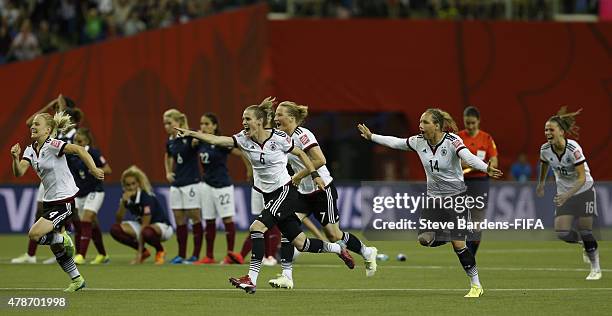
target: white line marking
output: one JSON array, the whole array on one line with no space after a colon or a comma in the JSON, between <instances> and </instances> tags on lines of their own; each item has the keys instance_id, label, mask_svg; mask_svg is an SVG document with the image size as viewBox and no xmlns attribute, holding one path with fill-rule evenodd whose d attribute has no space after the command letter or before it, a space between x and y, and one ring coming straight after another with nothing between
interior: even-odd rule
<instances>
[{"instance_id":1,"label":"white line marking","mask_svg":"<svg viewBox=\"0 0 612 316\"><path fill-rule=\"evenodd\" d=\"M119 288L86 288L82 291L93 291L110 292L114 291L119 292L188 292L192 291L197 292L238 292L238 289L204 288L127 288L123 289ZM291 291L314 292L336 292L340 291L353 292L395 291L466 291L469 289L449 288L442 288L438 289L434 288L338 288L334 289L328 288L313 288L311 289L294 289ZM612 288L505 288L491 289L485 288L486 291L562 291L580 291L589 290L612 291ZM0 288L0 291L13 291L17 290L28 291L60 291L64 288ZM257 292L263 291L268 292L285 292L278 289L269 289L258 289Z\"/></svg>"}]
</instances>

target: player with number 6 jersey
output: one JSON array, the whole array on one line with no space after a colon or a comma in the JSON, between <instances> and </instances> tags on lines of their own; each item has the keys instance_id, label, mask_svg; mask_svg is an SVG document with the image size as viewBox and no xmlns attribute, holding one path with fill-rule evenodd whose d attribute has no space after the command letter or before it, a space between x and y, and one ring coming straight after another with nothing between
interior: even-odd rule
<instances>
[{"instance_id":1,"label":"player with number 6 jersey","mask_svg":"<svg viewBox=\"0 0 612 316\"><path fill-rule=\"evenodd\" d=\"M500 178L502 172L486 164L465 147L460 137L453 133L457 131L457 125L449 114L439 109L429 108L421 115L419 127L421 134L405 139L374 134L363 124L358 125L361 136L370 141L392 148L416 152L419 156L425 171L427 180L427 196L447 200L453 200L453 207L448 208L438 203L429 203L421 212L419 220L424 220L434 223L454 223L455 228L459 219L469 220L469 211L464 204L466 188L461 164L462 160L471 167L486 173L493 178ZM464 297L480 297L484 292L479 279L475 258L466 245L466 229L452 229L449 236L441 229L420 229L418 233L418 239L421 245L428 247L437 247L450 241L459 260L470 280L471 289Z\"/></svg>"},{"instance_id":2,"label":"player with number 6 jersey","mask_svg":"<svg viewBox=\"0 0 612 316\"><path fill-rule=\"evenodd\" d=\"M85 287L85 280L80 274L72 258L75 249L71 239L64 230L65 223L75 211L74 206L74 198L78 190L66 160L66 154L75 154L84 162L90 172L98 179L104 179L104 171L96 167L92 158L83 147L77 145L69 144L54 138L59 131L64 132L73 127L69 116L60 112L52 116L46 113L36 115L30 130L33 143L26 148L20 159L21 149L19 144L15 144L11 149L13 174L18 177L23 176L30 165L40 178L44 186L43 205L43 214L30 229L28 234L30 239L42 245L49 245L59 265L71 277L71 282L64 292L75 292Z\"/></svg>"},{"instance_id":3,"label":"player with number 6 jersey","mask_svg":"<svg viewBox=\"0 0 612 316\"><path fill-rule=\"evenodd\" d=\"M248 274L238 278L230 278L230 283L237 288L242 289L251 294L256 292L257 278L261 268L264 251L264 243L263 236L266 230L278 225L282 233L299 251L315 253L332 253L341 254L341 258L351 269L354 265L352 258L345 248L338 244L329 243L315 238L307 238L300 228L300 221L295 214L298 191L291 183L292 180L287 171L287 155L291 153L299 156L309 171L311 176L319 188L324 188L323 182L306 153L295 147L291 138L284 132L266 129L268 114L272 110L274 103L270 101L247 107L243 113L243 130L231 137L221 136L197 132L182 128L176 128L181 135L194 137L208 143L218 146L239 148L246 156L252 164L254 179L254 187L263 194L265 202L265 208L250 227L250 234L252 241L252 255Z\"/></svg>"},{"instance_id":4,"label":"player with number 6 jersey","mask_svg":"<svg viewBox=\"0 0 612 316\"><path fill-rule=\"evenodd\" d=\"M598 244L593 234L593 217L597 216L596 193L594 187L594 182L582 148L575 140L567 139L566 136L577 136L578 128L574 120L582 109L575 112L568 113L566 107L562 107L557 114L548 119L545 125L545 135L547 142L540 147L540 170L536 192L541 198L544 194L544 187L549 167L553 168L557 191L553 201L556 207L554 227L559 239L569 243L579 243L581 239L583 247L591 267L587 280L599 280L602 276L599 260ZM578 232L572 228L572 224L577 217Z\"/></svg>"},{"instance_id":5,"label":"player with number 6 jersey","mask_svg":"<svg viewBox=\"0 0 612 316\"><path fill-rule=\"evenodd\" d=\"M171 183L170 192L170 205L175 218L178 247L178 255L171 260L171 264L192 263L197 261L202 247L203 231L201 220L201 198L200 173L198 163L198 146L192 141L193 137L181 137L177 135L176 127L188 128L187 116L175 109L168 109L163 116L164 127L169 136L166 146L166 152L164 157L167 180ZM187 221L191 220L194 244L193 252L191 258L186 258L188 228Z\"/></svg>"}]
</instances>

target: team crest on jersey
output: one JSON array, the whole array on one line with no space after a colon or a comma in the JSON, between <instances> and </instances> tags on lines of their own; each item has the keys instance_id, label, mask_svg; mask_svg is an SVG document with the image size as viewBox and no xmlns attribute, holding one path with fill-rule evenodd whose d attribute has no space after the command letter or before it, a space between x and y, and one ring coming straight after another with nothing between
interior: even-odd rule
<instances>
[{"instance_id":1,"label":"team crest on jersey","mask_svg":"<svg viewBox=\"0 0 612 316\"><path fill-rule=\"evenodd\" d=\"M441 151L441 155L444 156L448 155L447 154L447 152L446 148L443 148Z\"/></svg>"},{"instance_id":2,"label":"team crest on jersey","mask_svg":"<svg viewBox=\"0 0 612 316\"><path fill-rule=\"evenodd\" d=\"M578 150L574 152L574 158L577 160L581 158L582 156L581 151Z\"/></svg>"},{"instance_id":3,"label":"team crest on jersey","mask_svg":"<svg viewBox=\"0 0 612 316\"><path fill-rule=\"evenodd\" d=\"M187 144L187 140L185 139L182 140L183 144Z\"/></svg>"},{"instance_id":4,"label":"team crest on jersey","mask_svg":"<svg viewBox=\"0 0 612 316\"><path fill-rule=\"evenodd\" d=\"M278 148L277 147L275 143L271 143L270 148L273 152L274 151Z\"/></svg>"},{"instance_id":5,"label":"team crest on jersey","mask_svg":"<svg viewBox=\"0 0 612 316\"><path fill-rule=\"evenodd\" d=\"M309 141L308 135L305 134L303 135L299 138L301 143L304 145L306 145Z\"/></svg>"},{"instance_id":6,"label":"team crest on jersey","mask_svg":"<svg viewBox=\"0 0 612 316\"><path fill-rule=\"evenodd\" d=\"M567 157L566 159L566 163L571 163L571 158Z\"/></svg>"}]
</instances>

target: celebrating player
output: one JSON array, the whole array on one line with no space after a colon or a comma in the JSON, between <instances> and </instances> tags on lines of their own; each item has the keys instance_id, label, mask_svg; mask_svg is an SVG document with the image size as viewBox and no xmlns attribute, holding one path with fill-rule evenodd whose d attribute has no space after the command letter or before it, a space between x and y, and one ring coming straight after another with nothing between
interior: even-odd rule
<instances>
[{"instance_id":1,"label":"celebrating player","mask_svg":"<svg viewBox=\"0 0 612 316\"><path fill-rule=\"evenodd\" d=\"M230 278L231 284L250 293L255 293L257 278L259 273L264 252L264 245L263 236L265 231L273 226L278 225L282 233L299 251L317 253L323 252L341 254L341 258L350 268L354 268L354 263L346 248L338 244L330 243L314 238L307 238L300 228L300 221L294 212L298 197L296 188L291 183L291 178L286 169L288 153L296 154L302 160L314 181L318 187L324 188L324 183L314 168L306 153L294 146L291 138L281 131L265 129L267 118L267 112L272 110L273 102L266 102L260 105L253 105L246 108L243 114L243 130L232 137L220 136L196 132L181 128L177 128L181 134L194 137L217 146L230 147L237 147L247 155L253 167L254 181L255 188L263 193L266 204L264 209L257 219L250 225L250 233L252 240L252 255L248 274L239 278Z\"/></svg>"},{"instance_id":2,"label":"celebrating player","mask_svg":"<svg viewBox=\"0 0 612 316\"><path fill-rule=\"evenodd\" d=\"M178 137L175 128L178 127L188 129L187 116L175 109L168 109L163 116L164 126L169 136L166 147L165 162L166 178L171 183L170 192L170 204L175 218L178 247L178 255L171 260L171 264L192 263L198 260L202 245L203 232L201 220L201 191L198 162L198 148L192 141L192 137ZM192 222L192 229L194 237L194 249L191 257L186 260L186 253L188 229L187 224L189 218Z\"/></svg>"},{"instance_id":3,"label":"celebrating player","mask_svg":"<svg viewBox=\"0 0 612 316\"><path fill-rule=\"evenodd\" d=\"M487 164L467 150L460 138L451 132L456 132L457 128L455 122L449 114L439 109L428 109L421 115L419 127L421 134L405 139L374 134L363 124L358 125L361 136L376 143L392 148L415 152L419 155L427 177L427 196L443 199L451 198L455 204L455 208L446 208L437 203L431 203L430 207L421 211L420 218L433 222L453 223L456 227L459 218L469 219L469 209L465 211L465 205L459 205L465 202L465 193L466 189L460 160L465 161L470 167L485 172L496 179L502 175L501 171ZM418 239L421 245L429 247L434 247L442 245L450 241L465 271L470 279L471 289L464 297L480 297L483 293L483 289L480 283L474 255L467 249L465 240L466 230L453 229L450 236L446 236L441 230L427 229L419 229Z\"/></svg>"},{"instance_id":4,"label":"celebrating player","mask_svg":"<svg viewBox=\"0 0 612 316\"><path fill-rule=\"evenodd\" d=\"M12 162L12 169L15 176L19 177L25 174L29 166L33 168L42 181L44 189L43 206L43 214L29 230L29 238L39 244L49 245L62 269L71 277L71 282L64 292L75 292L85 287L85 280L80 274L73 260L74 248L72 241L65 231L63 226L74 210L74 197L78 190L67 164L65 154L75 154L85 163L91 173L98 179L102 180L104 176L103 170L97 168L91 156L82 147L64 142L54 138L59 131L65 132L73 126L68 115L60 112L52 116L48 113L38 114L34 119L31 129L31 137L35 142L26 148L20 160L19 156L21 152L20 144L16 144L11 148Z\"/></svg>"},{"instance_id":5,"label":"celebrating player","mask_svg":"<svg viewBox=\"0 0 612 316\"><path fill-rule=\"evenodd\" d=\"M289 101L285 101L280 103L276 109L275 122L279 129L291 136L295 146L306 152L325 185L325 189L319 189L311 178L307 177L309 173L307 168L297 156L290 154L288 158L291 167L295 173L292 178L292 183L298 187L299 197L299 205L296 209L296 215L300 218L304 218L312 214L319 221L329 241L334 242L341 241L346 244L348 249L359 254L364 258L366 267L366 276L373 276L377 267L376 263L377 249L373 247L367 247L353 234L341 231L339 227L339 215L337 207L338 194L333 182L333 178L326 166L326 160L314 134L309 130L301 126L308 113L308 107ZM281 258L282 274L277 278L270 280L268 284L278 288L293 288L292 263L294 248L284 237L281 242Z\"/></svg>"},{"instance_id":6,"label":"celebrating player","mask_svg":"<svg viewBox=\"0 0 612 316\"><path fill-rule=\"evenodd\" d=\"M475 106L469 106L464 109L463 116L465 129L456 134L462 139L464 144L469 151L485 162L490 161L491 167L498 168L497 148L491 135L480 129L480 112ZM467 195L475 198L481 197L485 207L479 208L472 208L470 213L472 222L482 222L485 218L485 214L488 203L489 181L488 174L471 168L462 162L464 177L467 188ZM467 235L467 246L475 257L480 244L482 232L480 229L475 229Z\"/></svg>"},{"instance_id":7,"label":"celebrating player","mask_svg":"<svg viewBox=\"0 0 612 316\"><path fill-rule=\"evenodd\" d=\"M567 114L566 107L562 107L557 114L548 119L545 124L545 135L547 142L540 147L540 171L538 179L537 194L541 198L544 194L544 188L549 166L553 168L557 190L553 201L556 207L554 227L559 239L569 243L577 243L582 239L583 246L591 264L591 270L586 280L599 280L602 276L599 261L598 245L592 231L593 223L593 216L597 216L596 193L593 180L583 150L575 140L567 139L566 136L577 137L578 127L575 122L576 117L583 109ZM572 229L573 218L577 218L579 233Z\"/></svg>"},{"instance_id":8,"label":"celebrating player","mask_svg":"<svg viewBox=\"0 0 612 316\"><path fill-rule=\"evenodd\" d=\"M69 166L79 190L75 200L81 222L80 229L80 241L78 253L74 258L75 264L84 264L87 251L90 239L93 239L98 255L89 263L94 264L107 263L110 259L106 252L103 241L97 218L97 214L101 207L104 200L104 190L102 181L94 177L88 172L84 163L80 160L72 160ZM113 171L100 151L93 147L93 138L89 129L85 128L81 128L76 131L74 142L85 149L92 157L97 167L102 169L106 176Z\"/></svg>"},{"instance_id":9,"label":"celebrating player","mask_svg":"<svg viewBox=\"0 0 612 316\"><path fill-rule=\"evenodd\" d=\"M63 112L71 117L71 120L74 125L71 129L63 133L59 131L56 138L70 144L73 140L76 131L75 127L79 125L82 117L82 111L75 107L74 101L60 94L57 98L53 100L26 120L26 124L29 130L36 115L44 113L52 112L51 116L59 112ZM35 241L29 240L27 252L20 256L12 259L10 263L36 263L36 256L35 256L38 244ZM43 201L44 189L41 181L37 193L37 199L36 220L42 216L43 210ZM75 228L79 226L78 215L75 211L70 220L74 224ZM55 256L53 256L43 261L43 264L52 264L56 262ZM71 160L68 158L68 163L70 167ZM79 241L75 240L78 248ZM80 229L76 229L76 233L78 233ZM75 160L79 160L77 156Z\"/></svg>"},{"instance_id":10,"label":"celebrating player","mask_svg":"<svg viewBox=\"0 0 612 316\"><path fill-rule=\"evenodd\" d=\"M130 262L133 264L139 264L143 262L151 255L148 249L144 245L145 242L152 246L156 249L155 264L159 265L165 263L165 252L161 242L169 239L173 234L173 230L169 223L166 212L155 196L151 185L146 175L142 170L135 166L131 166L121 174L121 181L123 192L115 219L115 224L112 225L110 233L115 240L136 250L136 258ZM123 221L127 209L137 220Z\"/></svg>"},{"instance_id":11,"label":"celebrating player","mask_svg":"<svg viewBox=\"0 0 612 316\"><path fill-rule=\"evenodd\" d=\"M232 185L227 166L227 158L229 153L242 157L241 152L235 148L217 146L204 142L200 142L199 147L200 164L202 164L204 171L201 184L202 188L202 207L203 217L206 222L206 256L200 260L193 263L198 264L210 264L215 263L214 256L214 244L216 232L216 218L221 217L225 226L227 245L227 255L222 262L227 264L236 263L242 264L244 262L243 258L240 254L233 251L234 247L236 230L233 218L235 214L234 197L234 186ZM204 133L218 135L219 131L219 123L217 117L212 113L205 113L200 120L200 131Z\"/></svg>"}]
</instances>

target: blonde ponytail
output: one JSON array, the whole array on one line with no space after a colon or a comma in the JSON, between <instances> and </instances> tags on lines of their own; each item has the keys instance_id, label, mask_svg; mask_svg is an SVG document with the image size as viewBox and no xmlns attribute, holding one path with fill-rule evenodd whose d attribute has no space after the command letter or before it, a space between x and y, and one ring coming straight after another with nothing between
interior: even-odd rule
<instances>
[{"instance_id":1,"label":"blonde ponytail","mask_svg":"<svg viewBox=\"0 0 612 316\"><path fill-rule=\"evenodd\" d=\"M284 106L290 116L294 117L298 126L301 125L304 121L308 114L308 106L302 105L300 105L294 102L290 101L284 101L279 104L279 106Z\"/></svg>"}]
</instances>

